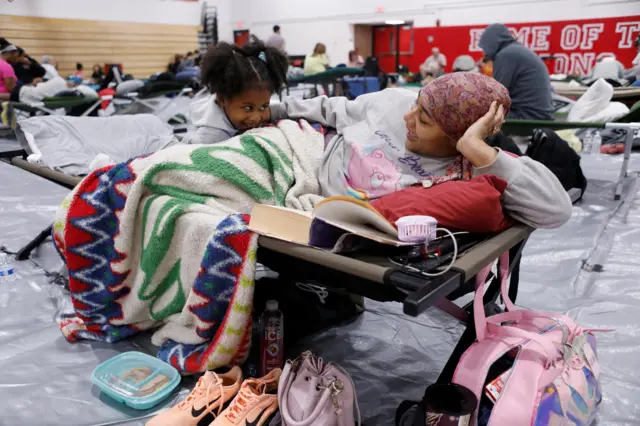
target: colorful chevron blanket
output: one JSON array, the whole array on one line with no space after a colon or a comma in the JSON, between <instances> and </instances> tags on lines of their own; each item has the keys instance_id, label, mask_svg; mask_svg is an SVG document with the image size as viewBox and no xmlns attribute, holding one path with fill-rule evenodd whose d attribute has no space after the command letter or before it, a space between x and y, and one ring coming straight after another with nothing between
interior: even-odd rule
<instances>
[{"instance_id":1,"label":"colorful chevron blanket","mask_svg":"<svg viewBox=\"0 0 640 426\"><path fill-rule=\"evenodd\" d=\"M258 129L216 145L179 145L120 164L99 169L88 176L69 194L56 214L54 225L54 241L67 266L74 312L59 315L57 321L68 340L88 339L115 342L143 330L157 328L151 341L160 347L158 356L187 374L244 361L249 350L257 237L247 230L248 213L254 203L274 204L309 211L321 197L317 175L322 159L323 136L305 122L282 121L275 127Z\"/></svg>"}]
</instances>

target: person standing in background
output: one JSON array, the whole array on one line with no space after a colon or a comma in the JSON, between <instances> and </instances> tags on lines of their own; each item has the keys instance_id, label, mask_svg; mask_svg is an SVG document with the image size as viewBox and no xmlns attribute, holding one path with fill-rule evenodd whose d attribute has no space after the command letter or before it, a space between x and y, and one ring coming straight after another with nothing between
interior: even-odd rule
<instances>
[{"instance_id":1,"label":"person standing in background","mask_svg":"<svg viewBox=\"0 0 640 426\"><path fill-rule=\"evenodd\" d=\"M273 33L268 39L266 45L269 47L273 47L277 49L286 55L285 47L286 43L284 38L280 32L281 30L279 25L275 25L273 28Z\"/></svg>"},{"instance_id":2,"label":"person standing in background","mask_svg":"<svg viewBox=\"0 0 640 426\"><path fill-rule=\"evenodd\" d=\"M504 24L492 24L484 30L479 42L479 46L483 51L486 59L493 61L493 78L506 87L509 92L512 102L511 109L507 117L528 120L553 120L552 109L552 91L550 77L546 66L540 57L515 39Z\"/></svg>"},{"instance_id":3,"label":"person standing in background","mask_svg":"<svg viewBox=\"0 0 640 426\"><path fill-rule=\"evenodd\" d=\"M431 54L420 67L420 72L423 78L426 78L429 74L435 78L440 76L445 73L445 69L447 64L446 56L441 53L438 47L434 47Z\"/></svg>"},{"instance_id":4,"label":"person standing in background","mask_svg":"<svg viewBox=\"0 0 640 426\"><path fill-rule=\"evenodd\" d=\"M329 64L329 60L326 51L326 46L322 43L317 43L312 54L306 57L304 63L304 75L311 75L321 73L327 70Z\"/></svg>"},{"instance_id":5,"label":"person standing in background","mask_svg":"<svg viewBox=\"0 0 640 426\"><path fill-rule=\"evenodd\" d=\"M41 66L46 70L46 74L44 76L44 80L49 80L60 76L56 68L56 62L52 56L48 55L42 55L42 62Z\"/></svg>"}]
</instances>

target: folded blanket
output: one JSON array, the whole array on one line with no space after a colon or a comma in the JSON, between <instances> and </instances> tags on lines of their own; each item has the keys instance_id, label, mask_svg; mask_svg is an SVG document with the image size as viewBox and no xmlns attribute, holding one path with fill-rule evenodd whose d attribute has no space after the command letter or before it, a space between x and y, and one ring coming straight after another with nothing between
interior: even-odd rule
<instances>
[{"instance_id":1,"label":"folded blanket","mask_svg":"<svg viewBox=\"0 0 640 426\"><path fill-rule=\"evenodd\" d=\"M60 315L57 320L67 340L88 339L115 342L142 330L159 327L151 339L160 348L158 356L183 372L197 372L243 361L249 349L257 237L247 230L248 213L254 203L274 204L310 211L321 196L317 175L322 156L323 136L305 122L282 121L275 127L258 129L216 145L179 145L124 163L99 169L85 178L64 201L54 221L54 240L68 267L74 312Z\"/></svg>"}]
</instances>

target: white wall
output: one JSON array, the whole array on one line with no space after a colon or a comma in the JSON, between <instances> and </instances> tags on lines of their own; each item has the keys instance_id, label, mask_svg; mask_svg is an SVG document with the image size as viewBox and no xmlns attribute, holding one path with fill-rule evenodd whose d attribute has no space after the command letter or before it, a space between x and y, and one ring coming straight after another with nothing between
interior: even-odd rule
<instances>
[{"instance_id":1,"label":"white wall","mask_svg":"<svg viewBox=\"0 0 640 426\"><path fill-rule=\"evenodd\" d=\"M219 40L222 41L233 42L233 33L231 12L232 10L232 0L203 0L206 2L208 7L215 6L217 10L218 32ZM200 0L200 4L204 1Z\"/></svg>"},{"instance_id":2,"label":"white wall","mask_svg":"<svg viewBox=\"0 0 640 426\"><path fill-rule=\"evenodd\" d=\"M218 31L220 39L226 41L233 41L233 34L231 14L231 6L232 0L199 0L195 2L191 2L175 0L15 0L11 2L0 0L0 14L58 18L112 21L171 24L180 25L200 25L202 2L206 1L208 6L216 6L218 15Z\"/></svg>"},{"instance_id":3,"label":"white wall","mask_svg":"<svg viewBox=\"0 0 640 426\"><path fill-rule=\"evenodd\" d=\"M413 21L416 27L435 26L436 19L440 19L442 26L489 24L496 22L516 23L640 15L640 0L405 0L401 2L388 0L323 0L319 2L311 0L235 0L232 5L231 18L235 25L240 22L253 33L262 38L268 37L274 24L280 25L287 44L287 51L291 54L306 54L311 52L316 42L326 43L328 52L334 63L345 61L349 50L353 49L353 36L352 23L382 22L388 19L401 19ZM377 10L382 6L383 12Z\"/></svg>"},{"instance_id":4,"label":"white wall","mask_svg":"<svg viewBox=\"0 0 640 426\"><path fill-rule=\"evenodd\" d=\"M165 0L14 0L10 2L3 0L0 3L0 14L57 18L113 21L191 25L198 25L200 21L201 7L200 1L196 2ZM230 14L230 0L207 0L208 4L220 4L218 13L223 15L224 22L228 23Z\"/></svg>"}]
</instances>

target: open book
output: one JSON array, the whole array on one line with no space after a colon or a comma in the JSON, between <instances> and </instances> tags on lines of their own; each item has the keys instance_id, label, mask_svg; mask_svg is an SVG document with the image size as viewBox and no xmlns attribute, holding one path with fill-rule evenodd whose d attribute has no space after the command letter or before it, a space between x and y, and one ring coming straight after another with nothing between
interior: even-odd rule
<instances>
[{"instance_id":1,"label":"open book","mask_svg":"<svg viewBox=\"0 0 640 426\"><path fill-rule=\"evenodd\" d=\"M397 229L379 213L367 203L351 197L338 196L327 198L320 202L312 212L299 211L282 207L258 204L254 205L248 229L259 234L300 244L334 249L344 240L345 236L354 235L383 244L398 246L413 245L398 240Z\"/></svg>"}]
</instances>

